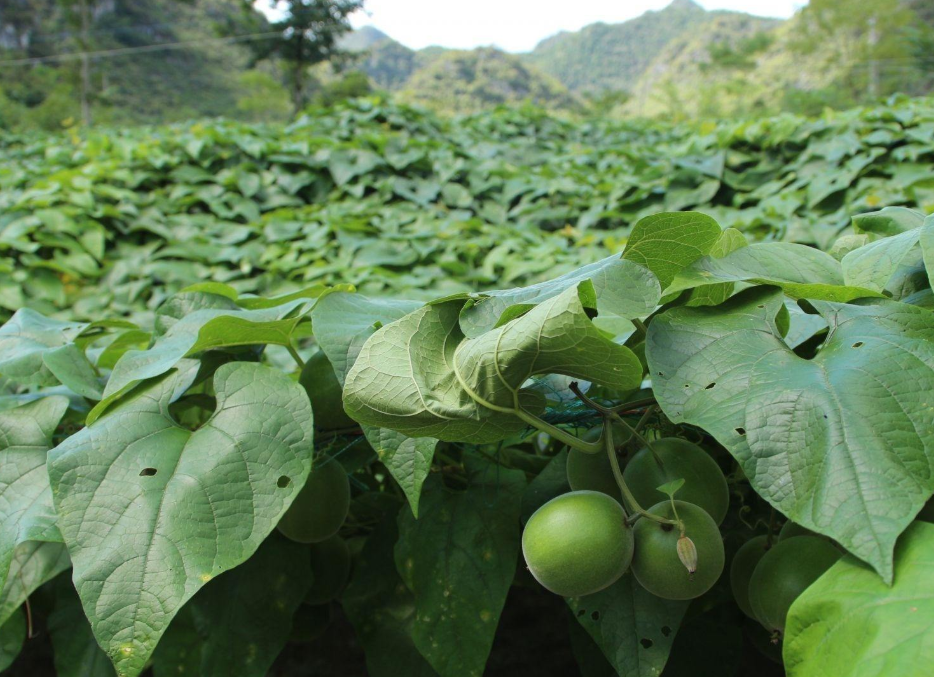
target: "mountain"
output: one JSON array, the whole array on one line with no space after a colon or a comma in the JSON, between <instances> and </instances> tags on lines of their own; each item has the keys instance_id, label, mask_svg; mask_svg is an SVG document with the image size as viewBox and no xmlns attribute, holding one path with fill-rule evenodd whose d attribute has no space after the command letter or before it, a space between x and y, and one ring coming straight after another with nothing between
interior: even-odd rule
<instances>
[{"instance_id":1,"label":"mountain","mask_svg":"<svg viewBox=\"0 0 934 677\"><path fill-rule=\"evenodd\" d=\"M569 109L577 102L560 83L530 67L517 56L492 48L480 48L475 50L434 52L427 65L415 70L400 92L400 96L405 100L439 110L452 110L462 113L474 112L491 106L529 102L548 108Z\"/></svg>"},{"instance_id":2,"label":"mountain","mask_svg":"<svg viewBox=\"0 0 934 677\"><path fill-rule=\"evenodd\" d=\"M628 90L668 43L698 26L709 18L710 13L691 0L675 0L661 11L650 11L634 19L618 24L597 23L589 25L576 32L562 32L544 40L523 57L526 61L553 76L574 92L595 92L603 90Z\"/></svg>"}]
</instances>

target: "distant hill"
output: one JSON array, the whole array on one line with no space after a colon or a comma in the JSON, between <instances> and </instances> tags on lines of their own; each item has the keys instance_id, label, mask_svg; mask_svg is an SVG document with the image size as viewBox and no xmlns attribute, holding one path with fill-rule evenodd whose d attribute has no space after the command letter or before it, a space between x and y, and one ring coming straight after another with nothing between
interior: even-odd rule
<instances>
[{"instance_id":1,"label":"distant hill","mask_svg":"<svg viewBox=\"0 0 934 677\"><path fill-rule=\"evenodd\" d=\"M539 43L532 52L522 56L528 62L556 78L572 91L628 90L667 44L707 20L710 13L691 0L676 0L661 11L650 11L634 19L618 24L595 23L575 32L562 32Z\"/></svg>"},{"instance_id":2,"label":"distant hill","mask_svg":"<svg viewBox=\"0 0 934 677\"><path fill-rule=\"evenodd\" d=\"M482 48L473 50L436 52L425 66L415 70L399 94L406 100L439 110L455 110L462 113L472 112L496 105L531 102L547 108L566 109L575 105L575 100L560 83L530 67L518 57L493 48Z\"/></svg>"}]
</instances>

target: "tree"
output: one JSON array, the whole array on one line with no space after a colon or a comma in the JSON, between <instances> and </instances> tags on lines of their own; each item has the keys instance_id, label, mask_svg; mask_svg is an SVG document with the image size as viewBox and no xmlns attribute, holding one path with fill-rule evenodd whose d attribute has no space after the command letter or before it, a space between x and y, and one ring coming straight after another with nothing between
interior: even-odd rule
<instances>
[{"instance_id":1,"label":"tree","mask_svg":"<svg viewBox=\"0 0 934 677\"><path fill-rule=\"evenodd\" d=\"M294 113L298 113L308 103L309 95L307 84L309 80L307 71L310 66L327 61L337 62L351 54L340 47L339 39L351 30L348 16L363 6L363 0L287 0L283 3L273 3L285 10L285 16L280 20L272 23L272 30L281 33L276 39L256 43L256 54L259 59L276 57L284 63L287 81L290 90Z\"/></svg>"}]
</instances>

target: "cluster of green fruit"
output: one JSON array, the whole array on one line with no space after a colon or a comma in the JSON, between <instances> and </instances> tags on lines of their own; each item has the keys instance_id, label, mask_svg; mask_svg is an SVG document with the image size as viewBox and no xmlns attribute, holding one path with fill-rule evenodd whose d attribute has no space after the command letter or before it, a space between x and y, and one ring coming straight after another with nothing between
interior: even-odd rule
<instances>
[{"instance_id":1,"label":"cluster of green fruit","mask_svg":"<svg viewBox=\"0 0 934 677\"><path fill-rule=\"evenodd\" d=\"M772 534L757 536L746 542L737 552L731 564L730 583L736 602L744 613L760 623L771 633L775 642L783 636L787 615L793 602L844 554L831 541L789 521L783 527L775 540Z\"/></svg>"},{"instance_id":2,"label":"cluster of green fruit","mask_svg":"<svg viewBox=\"0 0 934 677\"><path fill-rule=\"evenodd\" d=\"M312 641L322 634L330 622L331 602L339 596L349 579L351 567L351 547L338 534L349 512L351 494L348 476L341 464L335 459L323 456L318 457L303 487L279 522L278 531L295 542L309 545L310 552L312 583L302 605L293 620L292 640L297 641ZM315 413L316 433L326 434L356 424L344 412L340 404L340 386L330 363L321 351L307 361L300 376L300 382L308 394Z\"/></svg>"},{"instance_id":3,"label":"cluster of green fruit","mask_svg":"<svg viewBox=\"0 0 934 677\"><path fill-rule=\"evenodd\" d=\"M718 528L730 507L727 481L714 459L700 446L680 438L663 438L646 445L630 458L620 473L617 449L610 454L592 454L572 448L567 458L567 476L571 491L549 501L533 514L526 525L522 543L527 566L537 581L550 591L566 597L584 596L607 588L630 569L641 586L658 597L676 600L693 599L705 593L716 583L724 569L724 545ZM753 537L737 551L730 568L730 582L737 604L744 613L763 625L776 641L781 638L789 608L796 598L844 554L829 540L788 521L774 540L771 534ZM589 443L603 439L603 426L591 430L582 438ZM612 425L612 438L629 440L631 431Z\"/></svg>"},{"instance_id":4,"label":"cluster of green fruit","mask_svg":"<svg viewBox=\"0 0 934 677\"><path fill-rule=\"evenodd\" d=\"M529 572L547 589L562 596L577 597L595 593L613 584L629 569L646 590L659 597L678 600L694 599L709 590L720 577L725 563L724 547L718 526L727 514L729 494L725 477L715 461L701 447L680 438L662 438L642 447L620 471L614 443L609 454L591 454L572 448L566 465L571 492L558 496L539 508L527 522L521 541ZM628 439L630 432L606 425L613 439ZM585 440L603 439L605 428L598 428L585 435ZM664 500L666 484L678 483L679 500L673 499L674 489L667 490L671 495Z\"/></svg>"}]
</instances>

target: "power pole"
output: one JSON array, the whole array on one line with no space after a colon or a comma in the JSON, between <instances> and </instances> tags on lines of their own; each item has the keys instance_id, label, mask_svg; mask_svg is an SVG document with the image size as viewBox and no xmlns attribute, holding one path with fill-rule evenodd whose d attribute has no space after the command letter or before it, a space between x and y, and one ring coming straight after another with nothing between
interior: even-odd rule
<instances>
[{"instance_id":1,"label":"power pole","mask_svg":"<svg viewBox=\"0 0 934 677\"><path fill-rule=\"evenodd\" d=\"M88 53L90 49L90 9L88 5L88 0L80 0L81 42L82 55L81 60L81 108L82 118L84 126L90 126L92 122L90 103L90 66Z\"/></svg>"},{"instance_id":2,"label":"power pole","mask_svg":"<svg viewBox=\"0 0 934 677\"><path fill-rule=\"evenodd\" d=\"M879 64L876 58L876 49L879 39L877 29L877 17L871 16L868 22L869 28L868 33L869 63L868 93L870 101L875 101L879 95Z\"/></svg>"}]
</instances>

